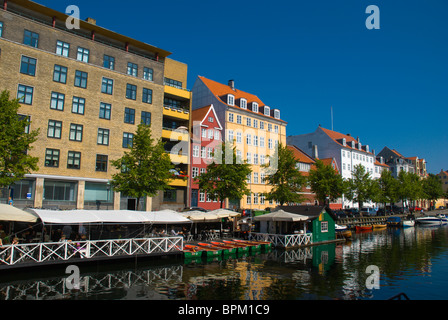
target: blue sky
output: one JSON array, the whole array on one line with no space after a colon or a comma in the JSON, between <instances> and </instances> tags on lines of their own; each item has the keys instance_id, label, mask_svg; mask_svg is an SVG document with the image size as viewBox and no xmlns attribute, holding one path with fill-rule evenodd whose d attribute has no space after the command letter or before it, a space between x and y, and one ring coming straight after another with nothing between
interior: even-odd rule
<instances>
[{"instance_id":1,"label":"blue sky","mask_svg":"<svg viewBox=\"0 0 448 320\"><path fill-rule=\"evenodd\" d=\"M197 76L201 75L222 83L234 78L237 89L258 95L261 100L272 108L279 108L283 119L288 122L287 135L308 133L315 130L319 124L331 130L331 106L334 114L334 130L360 137L362 144L369 144L378 154L384 146L396 149L405 156L416 156L427 159L429 172L438 173L441 169L448 170L448 20L446 16L448 0L407 0L339 0L301 1L203 0L137 1L37 0L37 2L63 12L68 5L78 5L82 19L89 17L96 19L98 25L172 52L171 58L187 63L189 67L188 89L192 87ZM380 11L380 30L368 30L364 24L368 16L365 12L368 5L377 5Z\"/></svg>"}]
</instances>

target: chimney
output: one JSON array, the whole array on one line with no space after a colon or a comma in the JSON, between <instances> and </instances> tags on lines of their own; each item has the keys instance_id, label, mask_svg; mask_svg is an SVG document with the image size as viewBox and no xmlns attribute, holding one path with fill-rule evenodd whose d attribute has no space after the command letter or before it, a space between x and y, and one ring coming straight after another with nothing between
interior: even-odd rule
<instances>
[{"instance_id":1,"label":"chimney","mask_svg":"<svg viewBox=\"0 0 448 320\"><path fill-rule=\"evenodd\" d=\"M229 87L233 90L235 90L234 84L234 80L229 80L228 83Z\"/></svg>"},{"instance_id":2,"label":"chimney","mask_svg":"<svg viewBox=\"0 0 448 320\"><path fill-rule=\"evenodd\" d=\"M92 18L88 17L85 21L91 24L96 25L96 20Z\"/></svg>"},{"instance_id":3,"label":"chimney","mask_svg":"<svg viewBox=\"0 0 448 320\"><path fill-rule=\"evenodd\" d=\"M312 155L314 159L318 159L319 158L318 151L318 147L319 146L315 145L313 147L313 153Z\"/></svg>"}]
</instances>

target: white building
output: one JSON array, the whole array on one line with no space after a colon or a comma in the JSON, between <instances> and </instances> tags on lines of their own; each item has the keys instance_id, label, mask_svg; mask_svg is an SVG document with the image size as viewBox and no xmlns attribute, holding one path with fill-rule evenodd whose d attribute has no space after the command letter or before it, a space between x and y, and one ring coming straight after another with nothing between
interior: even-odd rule
<instances>
[{"instance_id":1,"label":"white building","mask_svg":"<svg viewBox=\"0 0 448 320\"><path fill-rule=\"evenodd\" d=\"M363 165L367 171L371 174L371 177L375 177L375 171L380 171L375 166L376 159L374 150L370 149L369 145L363 145L359 138L355 138L349 134L342 134L319 126L315 132L306 134L287 137L287 144L296 146L313 156L313 158L334 158L337 164L340 173L344 179L350 179L352 176L352 171L355 166L359 164ZM349 207L356 207L357 204L347 200L343 197L342 201L344 208Z\"/></svg>"}]
</instances>

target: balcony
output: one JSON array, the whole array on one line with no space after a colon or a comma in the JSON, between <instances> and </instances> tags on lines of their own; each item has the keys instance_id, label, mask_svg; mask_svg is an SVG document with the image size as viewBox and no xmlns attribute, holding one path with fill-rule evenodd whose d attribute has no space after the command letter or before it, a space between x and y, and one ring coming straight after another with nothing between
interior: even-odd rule
<instances>
[{"instance_id":1,"label":"balcony","mask_svg":"<svg viewBox=\"0 0 448 320\"><path fill-rule=\"evenodd\" d=\"M164 91L165 93L173 96L180 97L184 99L189 100L191 99L191 92L186 89L184 89L168 85L165 85L164 87Z\"/></svg>"},{"instance_id":2,"label":"balcony","mask_svg":"<svg viewBox=\"0 0 448 320\"><path fill-rule=\"evenodd\" d=\"M175 187L187 187L188 185L188 180L186 179L173 179L169 184L170 186Z\"/></svg>"},{"instance_id":3,"label":"balcony","mask_svg":"<svg viewBox=\"0 0 448 320\"><path fill-rule=\"evenodd\" d=\"M167 139L171 141L184 141L188 142L189 140L189 134L187 130L178 128L179 129L172 129L164 127L163 126L162 133L162 138Z\"/></svg>"},{"instance_id":4,"label":"balcony","mask_svg":"<svg viewBox=\"0 0 448 320\"><path fill-rule=\"evenodd\" d=\"M185 108L176 107L168 105L164 105L163 114L165 116L167 116L184 120L189 120L190 118L190 113L189 109Z\"/></svg>"}]
</instances>

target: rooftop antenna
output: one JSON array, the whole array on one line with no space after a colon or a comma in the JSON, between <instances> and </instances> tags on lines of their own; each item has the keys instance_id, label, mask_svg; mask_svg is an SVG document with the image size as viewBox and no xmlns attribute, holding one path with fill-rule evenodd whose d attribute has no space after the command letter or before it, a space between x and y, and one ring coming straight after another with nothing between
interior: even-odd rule
<instances>
[{"instance_id":1,"label":"rooftop antenna","mask_svg":"<svg viewBox=\"0 0 448 320\"><path fill-rule=\"evenodd\" d=\"M333 108L331 105L331 130L333 131L334 130L333 121Z\"/></svg>"}]
</instances>

